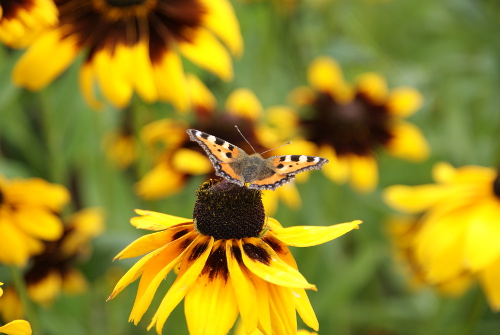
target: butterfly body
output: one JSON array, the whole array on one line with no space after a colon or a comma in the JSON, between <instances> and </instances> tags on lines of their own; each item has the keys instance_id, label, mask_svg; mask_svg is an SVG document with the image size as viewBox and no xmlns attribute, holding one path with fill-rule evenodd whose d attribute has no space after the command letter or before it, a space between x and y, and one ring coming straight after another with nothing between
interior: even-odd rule
<instances>
[{"instance_id":1,"label":"butterfly body","mask_svg":"<svg viewBox=\"0 0 500 335\"><path fill-rule=\"evenodd\" d=\"M324 158L304 155L291 155L275 156L264 159L260 154L256 153L249 155L244 151L236 146L226 141L209 134L193 129L188 129L187 132L192 140L198 143L206 152L216 171L216 175L220 176L233 183L255 189L266 189L273 190L282 185L289 182L294 179L296 174L313 169L320 169L328 160Z\"/></svg>"}]
</instances>

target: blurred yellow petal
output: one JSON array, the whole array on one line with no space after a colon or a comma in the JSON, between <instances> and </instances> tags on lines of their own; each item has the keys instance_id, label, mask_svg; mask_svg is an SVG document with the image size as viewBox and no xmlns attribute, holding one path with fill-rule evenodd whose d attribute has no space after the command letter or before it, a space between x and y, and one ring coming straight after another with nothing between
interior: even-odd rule
<instances>
[{"instance_id":1,"label":"blurred yellow petal","mask_svg":"<svg viewBox=\"0 0 500 335\"><path fill-rule=\"evenodd\" d=\"M131 63L124 64L126 68L122 67L118 70L125 72L133 67L129 65L134 63L133 70L131 73L133 85L143 100L150 103L158 99L158 94L154 79L153 66L152 66L149 54L149 41L147 40L135 44L131 51L132 55Z\"/></svg>"},{"instance_id":2,"label":"blurred yellow petal","mask_svg":"<svg viewBox=\"0 0 500 335\"><path fill-rule=\"evenodd\" d=\"M91 63L85 62L80 68L79 77L79 82L82 92L83 96L91 108L96 109L96 110L102 108L103 104L95 97L94 90L94 85L96 79L93 72L93 67Z\"/></svg>"},{"instance_id":3,"label":"blurred yellow petal","mask_svg":"<svg viewBox=\"0 0 500 335\"><path fill-rule=\"evenodd\" d=\"M22 320L15 320L5 325L0 327L0 332L9 335L30 335L32 334L32 330L30 325L28 321Z\"/></svg>"},{"instance_id":4,"label":"blurred yellow petal","mask_svg":"<svg viewBox=\"0 0 500 335\"><path fill-rule=\"evenodd\" d=\"M479 276L483 290L484 290L489 304L491 308L495 311L500 311L500 285L497 284L500 282L500 257L494 261L495 262L485 269L479 273Z\"/></svg>"},{"instance_id":5,"label":"blurred yellow petal","mask_svg":"<svg viewBox=\"0 0 500 335\"><path fill-rule=\"evenodd\" d=\"M215 111L217 103L216 99L210 91L202 81L197 77L191 74L187 76L191 98L192 104L198 108L202 107L208 111Z\"/></svg>"},{"instance_id":6,"label":"blurred yellow petal","mask_svg":"<svg viewBox=\"0 0 500 335\"><path fill-rule=\"evenodd\" d=\"M226 100L225 109L230 113L251 120L256 120L262 115L263 111L262 105L256 96L251 90L247 89L240 88L233 91Z\"/></svg>"},{"instance_id":7,"label":"blurred yellow petal","mask_svg":"<svg viewBox=\"0 0 500 335\"><path fill-rule=\"evenodd\" d=\"M387 187L383 192L384 201L393 208L404 212L413 213L418 213L427 209L448 195L449 191L445 188L436 185L430 184L428 185L409 186L401 185L395 185Z\"/></svg>"},{"instance_id":8,"label":"blurred yellow petal","mask_svg":"<svg viewBox=\"0 0 500 335\"><path fill-rule=\"evenodd\" d=\"M82 272L78 270L73 268L69 268L64 274L62 284L62 288L65 293L70 294L81 294L85 292L88 288L89 284L86 279Z\"/></svg>"},{"instance_id":9,"label":"blurred yellow petal","mask_svg":"<svg viewBox=\"0 0 500 335\"><path fill-rule=\"evenodd\" d=\"M138 195L146 199L155 199L177 193L184 186L184 176L170 167L165 163L160 163L147 173L136 185L136 191Z\"/></svg>"},{"instance_id":10,"label":"blurred yellow petal","mask_svg":"<svg viewBox=\"0 0 500 335\"><path fill-rule=\"evenodd\" d=\"M34 207L27 207L13 213L13 219L19 227L30 235L45 240L53 241L59 238L63 232L63 225L61 220L55 215L42 209Z\"/></svg>"},{"instance_id":11,"label":"blurred yellow petal","mask_svg":"<svg viewBox=\"0 0 500 335\"><path fill-rule=\"evenodd\" d=\"M378 165L376 159L372 156L368 156L348 155L348 159L350 166L351 179L350 180L353 186L359 191L364 193L368 193L374 190L378 183Z\"/></svg>"},{"instance_id":12,"label":"blurred yellow petal","mask_svg":"<svg viewBox=\"0 0 500 335\"><path fill-rule=\"evenodd\" d=\"M357 84L358 90L366 95L373 103L377 105L381 105L385 102L388 97L388 91L387 84L384 78L378 74L374 73L364 73L357 78Z\"/></svg>"},{"instance_id":13,"label":"blurred yellow petal","mask_svg":"<svg viewBox=\"0 0 500 335\"><path fill-rule=\"evenodd\" d=\"M189 149L182 148L175 151L172 160L172 165L173 169L182 173L194 175L208 174L213 168L212 164L205 154Z\"/></svg>"},{"instance_id":14,"label":"blurred yellow petal","mask_svg":"<svg viewBox=\"0 0 500 335\"><path fill-rule=\"evenodd\" d=\"M387 104L388 109L391 114L396 115L403 118L407 118L413 114L421 108L423 101L423 97L421 93L413 88L409 87L401 87L392 90L389 94Z\"/></svg>"},{"instance_id":15,"label":"blurred yellow petal","mask_svg":"<svg viewBox=\"0 0 500 335\"><path fill-rule=\"evenodd\" d=\"M344 81L342 71L337 62L330 58L325 56L321 56L316 58L309 66L307 75L309 83L318 91L329 93L341 102L346 102L350 100L351 96L349 89Z\"/></svg>"},{"instance_id":16,"label":"blurred yellow petal","mask_svg":"<svg viewBox=\"0 0 500 335\"><path fill-rule=\"evenodd\" d=\"M79 51L78 42L75 36L65 36L65 33L61 28L47 33L37 39L23 55L14 67L12 79L16 85L26 87L31 90L38 90L44 87L60 74L73 62ZM51 49L51 53L46 51Z\"/></svg>"},{"instance_id":17,"label":"blurred yellow petal","mask_svg":"<svg viewBox=\"0 0 500 335\"><path fill-rule=\"evenodd\" d=\"M57 271L51 271L40 280L35 283L30 283L28 286L28 293L31 299L37 303L43 305L47 305L51 303L58 294L60 294L62 287L62 279L60 275Z\"/></svg>"},{"instance_id":18,"label":"blurred yellow petal","mask_svg":"<svg viewBox=\"0 0 500 335\"><path fill-rule=\"evenodd\" d=\"M305 105L309 105L313 104L316 99L316 96L314 90L308 87L298 87L291 91L289 95L289 100L290 100L296 105L300 106ZM317 80L320 81L320 79Z\"/></svg>"},{"instance_id":19,"label":"blurred yellow petal","mask_svg":"<svg viewBox=\"0 0 500 335\"><path fill-rule=\"evenodd\" d=\"M4 216L0 213L0 236L8 236L8 238L4 238L0 246L0 262L5 264L9 264L19 266L25 265L28 260L30 255L30 251L27 245L25 244L24 235L16 226L11 223L6 221Z\"/></svg>"},{"instance_id":20,"label":"blurred yellow petal","mask_svg":"<svg viewBox=\"0 0 500 335\"><path fill-rule=\"evenodd\" d=\"M203 16L205 23L208 28L219 36L235 56L240 56L243 50L243 42L238 21L230 2L226 0L200 0L206 8L210 15Z\"/></svg>"},{"instance_id":21,"label":"blurred yellow petal","mask_svg":"<svg viewBox=\"0 0 500 335\"><path fill-rule=\"evenodd\" d=\"M346 182L349 176L349 162L346 158L337 156L333 148L327 145L320 147L318 152L318 156L323 157L329 160L329 163L322 167L322 171L329 179L333 181L338 183L342 183Z\"/></svg>"},{"instance_id":22,"label":"blurred yellow petal","mask_svg":"<svg viewBox=\"0 0 500 335\"><path fill-rule=\"evenodd\" d=\"M429 155L429 146L425 138L418 127L410 123L402 121L400 121L392 126L392 134L393 136L386 145L387 150L394 156L417 162L427 159Z\"/></svg>"},{"instance_id":23,"label":"blurred yellow petal","mask_svg":"<svg viewBox=\"0 0 500 335\"><path fill-rule=\"evenodd\" d=\"M188 83L184 74L182 62L180 57L176 52L168 50L164 52L158 62L152 64L153 69L152 74L158 96L158 98L164 101L171 101L178 111L186 111L190 106L188 90Z\"/></svg>"},{"instance_id":24,"label":"blurred yellow petal","mask_svg":"<svg viewBox=\"0 0 500 335\"><path fill-rule=\"evenodd\" d=\"M227 81L232 80L233 76L232 63L231 59L227 51L217 39L210 33L206 30L201 28L196 31L191 31L191 42L181 43L179 45L179 49L184 56L194 63L212 72L217 75L222 79Z\"/></svg>"}]
</instances>

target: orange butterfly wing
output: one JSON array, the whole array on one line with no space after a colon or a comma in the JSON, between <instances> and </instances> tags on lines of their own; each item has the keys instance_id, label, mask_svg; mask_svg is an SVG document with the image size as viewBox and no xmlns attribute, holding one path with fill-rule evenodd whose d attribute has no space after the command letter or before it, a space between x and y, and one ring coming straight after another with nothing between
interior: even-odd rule
<instances>
[{"instance_id":1,"label":"orange butterfly wing","mask_svg":"<svg viewBox=\"0 0 500 335\"><path fill-rule=\"evenodd\" d=\"M272 169L275 173L268 177L253 182L248 188L263 189L268 189L273 190L280 186L289 182L294 179L296 174L314 169L320 169L325 164L329 162L326 158L302 155L286 155L284 156L276 156L266 159L266 163L270 169Z\"/></svg>"},{"instance_id":2,"label":"orange butterfly wing","mask_svg":"<svg viewBox=\"0 0 500 335\"><path fill-rule=\"evenodd\" d=\"M188 129L187 132L191 140L196 142L205 150L216 171L216 175L227 179L242 186L243 182L241 177L229 164L248 155L243 150L236 146L215 136L193 129Z\"/></svg>"}]
</instances>

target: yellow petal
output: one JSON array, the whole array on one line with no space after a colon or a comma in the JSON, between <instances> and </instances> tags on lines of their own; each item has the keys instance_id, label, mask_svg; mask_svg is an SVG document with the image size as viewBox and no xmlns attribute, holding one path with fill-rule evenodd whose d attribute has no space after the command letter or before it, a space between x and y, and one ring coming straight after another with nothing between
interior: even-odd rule
<instances>
[{"instance_id":1,"label":"yellow petal","mask_svg":"<svg viewBox=\"0 0 500 335\"><path fill-rule=\"evenodd\" d=\"M174 225L184 223L192 223L191 219L184 218L170 215L158 212L136 209L135 212L142 216L138 217L131 218L131 224L139 229L158 230L166 229Z\"/></svg>"},{"instance_id":2,"label":"yellow petal","mask_svg":"<svg viewBox=\"0 0 500 335\"><path fill-rule=\"evenodd\" d=\"M350 165L351 179L351 184L360 192L364 193L368 193L372 191L377 186L378 182L378 165L376 159L372 156L365 156L349 155L348 160Z\"/></svg>"},{"instance_id":3,"label":"yellow petal","mask_svg":"<svg viewBox=\"0 0 500 335\"><path fill-rule=\"evenodd\" d=\"M29 235L38 238L51 241L58 239L63 234L63 225L61 220L55 215L50 212L39 208L29 206L23 206L13 213L13 219L19 227Z\"/></svg>"},{"instance_id":4,"label":"yellow petal","mask_svg":"<svg viewBox=\"0 0 500 335\"><path fill-rule=\"evenodd\" d=\"M414 213L418 213L428 209L439 201L444 198L450 193L449 190L442 186L431 184L426 185L413 186L395 185L385 188L383 192L383 198L386 203L393 208L403 212Z\"/></svg>"},{"instance_id":5,"label":"yellow petal","mask_svg":"<svg viewBox=\"0 0 500 335\"><path fill-rule=\"evenodd\" d=\"M233 244L233 240L229 240L226 244L226 255L228 268L237 303L246 332L248 333L257 329L258 322L257 301L257 292L252 282L248 276L245 270L243 270L238 262L234 253L233 248L238 248L237 243Z\"/></svg>"},{"instance_id":6,"label":"yellow petal","mask_svg":"<svg viewBox=\"0 0 500 335\"><path fill-rule=\"evenodd\" d=\"M268 283L268 287L271 318L273 331L272 334L284 335L289 334L294 334L297 329L297 324L294 300L291 289L284 287Z\"/></svg>"},{"instance_id":7,"label":"yellow petal","mask_svg":"<svg viewBox=\"0 0 500 335\"><path fill-rule=\"evenodd\" d=\"M155 84L153 71L153 67L151 63L149 52L149 41L140 41L132 47L132 63L126 64L127 68L121 67L122 72L128 70L131 68L130 64L134 64L134 68L131 72L133 85L142 99L150 103L156 101L158 98L158 93Z\"/></svg>"},{"instance_id":8,"label":"yellow petal","mask_svg":"<svg viewBox=\"0 0 500 335\"><path fill-rule=\"evenodd\" d=\"M164 253L150 261L142 274L137 292L135 301L132 310L130 314L129 321L133 322L137 325L150 305L159 286L163 281L171 270L178 264L186 254L189 249L185 247L186 243L193 237L187 234L169 244Z\"/></svg>"},{"instance_id":9,"label":"yellow petal","mask_svg":"<svg viewBox=\"0 0 500 335\"><path fill-rule=\"evenodd\" d=\"M192 36L189 37L191 42L179 43L179 49L183 55L194 63L214 73L224 80L228 81L233 78L232 61L227 51L215 37L206 30L200 28L195 31L192 31Z\"/></svg>"},{"instance_id":10,"label":"yellow petal","mask_svg":"<svg viewBox=\"0 0 500 335\"><path fill-rule=\"evenodd\" d=\"M329 93L340 102L346 102L350 100L352 96L352 93L345 83L343 77L342 72L337 62L328 57L322 56L315 59L310 65L308 69L308 81L318 91Z\"/></svg>"},{"instance_id":11,"label":"yellow petal","mask_svg":"<svg viewBox=\"0 0 500 335\"><path fill-rule=\"evenodd\" d=\"M366 73L361 75L357 79L357 84L358 90L366 95L373 103L377 105L381 105L385 103L388 96L388 91L387 84L385 79L379 75L375 73Z\"/></svg>"},{"instance_id":12,"label":"yellow petal","mask_svg":"<svg viewBox=\"0 0 500 335\"><path fill-rule=\"evenodd\" d=\"M11 222L7 222L6 217L0 211L0 236L4 236L2 243L0 243L0 262L11 265L22 266L28 261L31 252L25 242L25 234L21 231Z\"/></svg>"},{"instance_id":13,"label":"yellow petal","mask_svg":"<svg viewBox=\"0 0 500 335\"><path fill-rule=\"evenodd\" d=\"M79 73L79 82L80 86L83 96L90 107L97 110L102 108L103 104L95 97L94 90L95 79L91 63L84 62L81 67Z\"/></svg>"},{"instance_id":14,"label":"yellow petal","mask_svg":"<svg viewBox=\"0 0 500 335\"><path fill-rule=\"evenodd\" d=\"M331 180L338 183L342 183L346 182L349 175L349 163L347 159L343 157L338 157L335 152L334 148L324 145L319 150L318 155L325 158L329 160L329 163L322 167L322 171L325 175L327 177Z\"/></svg>"},{"instance_id":15,"label":"yellow petal","mask_svg":"<svg viewBox=\"0 0 500 335\"><path fill-rule=\"evenodd\" d=\"M421 93L413 88L409 87L401 87L392 90L389 94L388 99L386 105L390 113L399 117L406 118L414 114L417 110L421 108L423 101L423 97Z\"/></svg>"},{"instance_id":16,"label":"yellow petal","mask_svg":"<svg viewBox=\"0 0 500 335\"><path fill-rule=\"evenodd\" d=\"M500 225L496 222L500 216L500 201L496 199L487 200L485 199L470 209L469 226L466 234L465 249L465 256L467 264L471 271L475 272L490 266L496 259L500 258L500 244L498 240L500 236Z\"/></svg>"},{"instance_id":17,"label":"yellow petal","mask_svg":"<svg viewBox=\"0 0 500 335\"><path fill-rule=\"evenodd\" d=\"M297 288L293 288L292 293L295 303L295 307L300 316L306 325L313 329L317 331L319 330L319 323L306 293L304 289Z\"/></svg>"},{"instance_id":18,"label":"yellow petal","mask_svg":"<svg viewBox=\"0 0 500 335\"><path fill-rule=\"evenodd\" d=\"M114 50L102 49L95 53L91 61L93 72L98 81L100 89L107 100L117 107L122 108L128 105L133 92L133 88L130 76L127 72L133 58L133 50L129 47L125 46L121 44L117 44Z\"/></svg>"},{"instance_id":19,"label":"yellow petal","mask_svg":"<svg viewBox=\"0 0 500 335\"><path fill-rule=\"evenodd\" d=\"M180 302L199 277L199 275L204 267L213 247L214 242L213 238L207 238L200 235L191 245L199 245L202 243L206 243L206 249L201 254L197 254L195 259L191 260L189 255L187 261L185 256L177 278L163 299L148 328L148 331L155 323L157 333L161 334L164 324L172 311Z\"/></svg>"},{"instance_id":20,"label":"yellow petal","mask_svg":"<svg viewBox=\"0 0 500 335\"><path fill-rule=\"evenodd\" d=\"M238 313L237 302L233 288L231 285L232 279L226 280L220 277L210 278L208 274L204 274L198 278L186 295L184 307L189 331L190 335L206 335L208 329L210 334L219 335L226 335L231 329L237 319Z\"/></svg>"},{"instance_id":21,"label":"yellow petal","mask_svg":"<svg viewBox=\"0 0 500 335\"><path fill-rule=\"evenodd\" d=\"M171 101L178 111L185 111L190 107L188 85L185 76L181 59L177 53L168 49L161 55L161 59L156 63L152 63L153 71L153 78L158 96L162 101Z\"/></svg>"},{"instance_id":22,"label":"yellow petal","mask_svg":"<svg viewBox=\"0 0 500 335\"><path fill-rule=\"evenodd\" d=\"M138 195L146 199L156 199L174 194L181 190L184 185L185 176L174 170L165 162L161 162L147 173L136 185L136 191Z\"/></svg>"},{"instance_id":23,"label":"yellow petal","mask_svg":"<svg viewBox=\"0 0 500 335\"><path fill-rule=\"evenodd\" d=\"M65 204L69 201L70 197L68 190L64 186L50 183L40 178L31 178L29 179L14 179L8 184L8 188L3 192L7 192L9 202L28 205L32 207L47 207L55 212L59 212Z\"/></svg>"},{"instance_id":24,"label":"yellow petal","mask_svg":"<svg viewBox=\"0 0 500 335\"><path fill-rule=\"evenodd\" d=\"M23 55L13 69L13 80L16 85L26 87L31 90L38 90L44 87L60 74L73 62L79 51L77 38L71 35L63 38L66 34L60 30L54 30L44 34L37 39Z\"/></svg>"},{"instance_id":25,"label":"yellow petal","mask_svg":"<svg viewBox=\"0 0 500 335\"><path fill-rule=\"evenodd\" d=\"M207 8L208 13L204 17L205 26L218 35L234 54L237 56L241 55L243 48L243 42L238 21L236 18L234 11L229 1L225 0L201 0L203 6Z\"/></svg>"},{"instance_id":26,"label":"yellow petal","mask_svg":"<svg viewBox=\"0 0 500 335\"><path fill-rule=\"evenodd\" d=\"M252 238L245 238L244 243L240 240L238 241L245 266L253 273L268 282L278 285L289 287L295 287L312 289L316 289L314 285L308 283L306 279L296 270L281 260L271 247L270 247L260 239ZM268 264L262 262L249 256L245 251L247 249L251 250L255 248L266 253L270 257L266 260ZM250 246L243 246L247 244Z\"/></svg>"},{"instance_id":27,"label":"yellow petal","mask_svg":"<svg viewBox=\"0 0 500 335\"><path fill-rule=\"evenodd\" d=\"M0 328L0 332L9 335L30 335L32 334L32 330L30 325L28 321L22 320L15 320L1 327Z\"/></svg>"},{"instance_id":28,"label":"yellow petal","mask_svg":"<svg viewBox=\"0 0 500 335\"><path fill-rule=\"evenodd\" d=\"M209 111L215 111L217 104L217 100L203 82L197 77L191 74L190 73L187 77L190 94L192 103L195 107L199 109L203 109Z\"/></svg>"},{"instance_id":29,"label":"yellow petal","mask_svg":"<svg viewBox=\"0 0 500 335\"><path fill-rule=\"evenodd\" d=\"M391 131L393 136L386 145L387 150L394 156L417 162L427 159L429 155L429 146L425 138L418 127L410 123L402 121L400 121L393 125Z\"/></svg>"},{"instance_id":30,"label":"yellow petal","mask_svg":"<svg viewBox=\"0 0 500 335\"><path fill-rule=\"evenodd\" d=\"M255 286L256 290L258 293L257 297L257 301L258 305L256 310L259 315L259 329L265 334L272 334L272 323L271 323L269 295L267 282L256 276L250 273L250 277Z\"/></svg>"},{"instance_id":31,"label":"yellow petal","mask_svg":"<svg viewBox=\"0 0 500 335\"><path fill-rule=\"evenodd\" d=\"M227 99L225 107L228 112L234 115L237 115L250 120L256 120L262 115L263 111L262 105L254 93L250 90L241 88L242 89L237 89L232 92Z\"/></svg>"},{"instance_id":32,"label":"yellow petal","mask_svg":"<svg viewBox=\"0 0 500 335\"><path fill-rule=\"evenodd\" d=\"M481 272L479 274L480 281L490 306L494 311L500 311L500 285L497 284L500 282L500 257L497 260Z\"/></svg>"},{"instance_id":33,"label":"yellow petal","mask_svg":"<svg viewBox=\"0 0 500 335\"><path fill-rule=\"evenodd\" d=\"M31 299L37 303L42 305L46 305L50 304L61 291L62 287L62 281L61 274L57 271L51 271L40 280L33 284L28 284L28 292Z\"/></svg>"},{"instance_id":34,"label":"yellow petal","mask_svg":"<svg viewBox=\"0 0 500 335\"><path fill-rule=\"evenodd\" d=\"M200 153L200 152L185 148L179 148L174 154L172 158L172 167L176 170L181 172L185 174L198 175L207 174L212 171L213 167L212 164L205 154Z\"/></svg>"},{"instance_id":35,"label":"yellow petal","mask_svg":"<svg viewBox=\"0 0 500 335\"><path fill-rule=\"evenodd\" d=\"M348 232L354 229L359 229L359 225L363 221L357 220L349 222L338 224L329 227L311 226L297 226L279 229L272 229L272 233L283 243L290 246L303 247L318 245L332 240L343 235Z\"/></svg>"},{"instance_id":36,"label":"yellow petal","mask_svg":"<svg viewBox=\"0 0 500 335\"><path fill-rule=\"evenodd\" d=\"M74 268L70 268L65 272L63 276L62 289L64 293L69 294L82 294L88 289L89 285L85 277L82 272Z\"/></svg>"},{"instance_id":37,"label":"yellow petal","mask_svg":"<svg viewBox=\"0 0 500 335\"><path fill-rule=\"evenodd\" d=\"M166 231L162 231L142 236L131 243L115 256L113 260L131 258L135 257L140 256L164 246L172 241L173 230ZM175 230L175 234L179 230Z\"/></svg>"}]
</instances>

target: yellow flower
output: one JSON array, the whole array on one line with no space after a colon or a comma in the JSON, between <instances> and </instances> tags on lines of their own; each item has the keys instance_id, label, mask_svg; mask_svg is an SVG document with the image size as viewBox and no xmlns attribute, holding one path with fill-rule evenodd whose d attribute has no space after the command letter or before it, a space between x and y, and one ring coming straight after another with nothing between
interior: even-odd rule
<instances>
[{"instance_id":1,"label":"yellow flower","mask_svg":"<svg viewBox=\"0 0 500 335\"><path fill-rule=\"evenodd\" d=\"M386 202L395 209L410 213L420 213L419 226L412 235L408 246L412 251L416 263L421 269L423 277L427 283L438 285L455 280L466 274L472 275L479 280L492 309L500 310L500 263L500 227L498 223L500 215L500 179L496 170L478 166L465 166L456 169L444 162L436 165L433 171L435 184L412 186L395 185L386 189L384 195Z\"/></svg>"},{"instance_id":2,"label":"yellow flower","mask_svg":"<svg viewBox=\"0 0 500 335\"><path fill-rule=\"evenodd\" d=\"M0 333L8 334L9 335L31 335L32 333L31 327L29 323L30 322L28 322L24 320L15 320L13 321L8 323L3 326L0 327ZM0 298L3 294L3 291L1 287L0 288ZM4 284L0 282L0 286Z\"/></svg>"},{"instance_id":3,"label":"yellow flower","mask_svg":"<svg viewBox=\"0 0 500 335\"><path fill-rule=\"evenodd\" d=\"M208 329L212 335L227 334L240 314L247 334L259 329L265 334L292 334L297 330L296 310L307 325L317 331L319 324L304 289L317 289L300 274L288 246L306 247L323 243L336 238L359 226L360 220L327 227L316 227L310 226L283 228L275 219L266 218L259 190L253 190L224 181L218 183L213 181L204 183L199 189L192 220L149 211L137 210L138 216L130 221L135 227L155 231L136 240L115 257L121 259L144 255L118 282L109 299L114 297L131 283L140 277L139 287L129 320L137 324L148 308L160 284L171 270L178 269L177 278L164 297L152 319L149 329L153 327L161 334L163 326L173 309L184 299L185 313L190 334L206 334Z\"/></svg>"},{"instance_id":4,"label":"yellow flower","mask_svg":"<svg viewBox=\"0 0 500 335\"><path fill-rule=\"evenodd\" d=\"M119 1L115 0L57 0L56 4L59 11L59 24L39 37L18 62L13 72L13 79L16 84L32 90L39 90L46 86L65 70L81 52L85 54L85 59L80 71L80 83L83 94L90 105L97 108L101 105L94 95L94 84L97 83L103 96L114 105L121 108L128 105L134 91L146 102L161 100L171 102L179 109L186 109L189 103L186 80L182 66L181 54L194 63L214 73L226 81L232 79L232 62L228 50L222 45L221 40L232 53L238 55L242 50L242 41L237 21L229 0L188 0L184 1L160 0Z\"/></svg>"},{"instance_id":5,"label":"yellow flower","mask_svg":"<svg viewBox=\"0 0 500 335\"><path fill-rule=\"evenodd\" d=\"M45 30L57 24L57 8L52 0L2 0L0 3L0 41L10 47L17 48L22 48L28 45L39 35Z\"/></svg>"},{"instance_id":6,"label":"yellow flower","mask_svg":"<svg viewBox=\"0 0 500 335\"><path fill-rule=\"evenodd\" d=\"M102 212L96 208L88 208L77 212L70 216L67 221L68 223L62 236L58 240L45 243L46 247L44 252L34 257L27 272L24 277L30 298L35 302L42 305L49 305L60 292L63 291L68 294L79 294L84 292L87 287L87 282L81 271L74 266L75 260L85 257L89 254L90 240L101 234L104 228Z\"/></svg>"},{"instance_id":7,"label":"yellow flower","mask_svg":"<svg viewBox=\"0 0 500 335\"><path fill-rule=\"evenodd\" d=\"M235 128L236 124L257 152L263 152L273 148L266 145L277 143L272 136L267 136L271 132L259 125L258 121L264 110L260 102L253 92L247 89L236 89L227 98L224 110L219 112L217 108L217 102L205 85L195 77L189 77L193 106L196 118L194 122L190 125L169 120L159 120L145 126L142 132L142 136L147 147L154 147L157 142L162 143L164 149L156 164L137 184L137 193L142 197L148 199L156 199L174 194L182 189L185 183L191 176L202 175L213 173L213 167L204 151L195 143L189 140L185 130L192 128L217 136L241 148L251 154L253 150ZM275 191L265 191L264 199L267 211L273 212L277 206L278 199L282 199L289 207L296 208L300 206L301 200L297 190L293 184L279 188Z\"/></svg>"},{"instance_id":8,"label":"yellow flower","mask_svg":"<svg viewBox=\"0 0 500 335\"><path fill-rule=\"evenodd\" d=\"M389 91L385 80L376 73L366 73L360 76L354 86L345 82L339 65L333 60L327 57L320 57L313 61L308 70L308 80L312 87L303 87L295 89L291 96L296 104L309 107L311 113L296 118L295 123L300 129L300 137L315 144L317 155L330 159L330 163L322 169L325 175L335 182L349 181L358 191L371 192L378 183L378 168L376 153L380 148L384 148L392 155L409 160L420 161L427 158L429 149L426 140L416 126L403 120L419 109L422 102L421 94L412 88L402 87Z\"/></svg>"},{"instance_id":9,"label":"yellow flower","mask_svg":"<svg viewBox=\"0 0 500 335\"><path fill-rule=\"evenodd\" d=\"M27 263L30 256L40 253L45 249L42 240L49 241L57 240L63 232L63 226L61 221L55 213L59 212L69 200L69 193L63 186L49 183L39 178L7 180L0 175L0 236L2 236L2 243L0 243L0 263L21 266Z\"/></svg>"}]
</instances>

